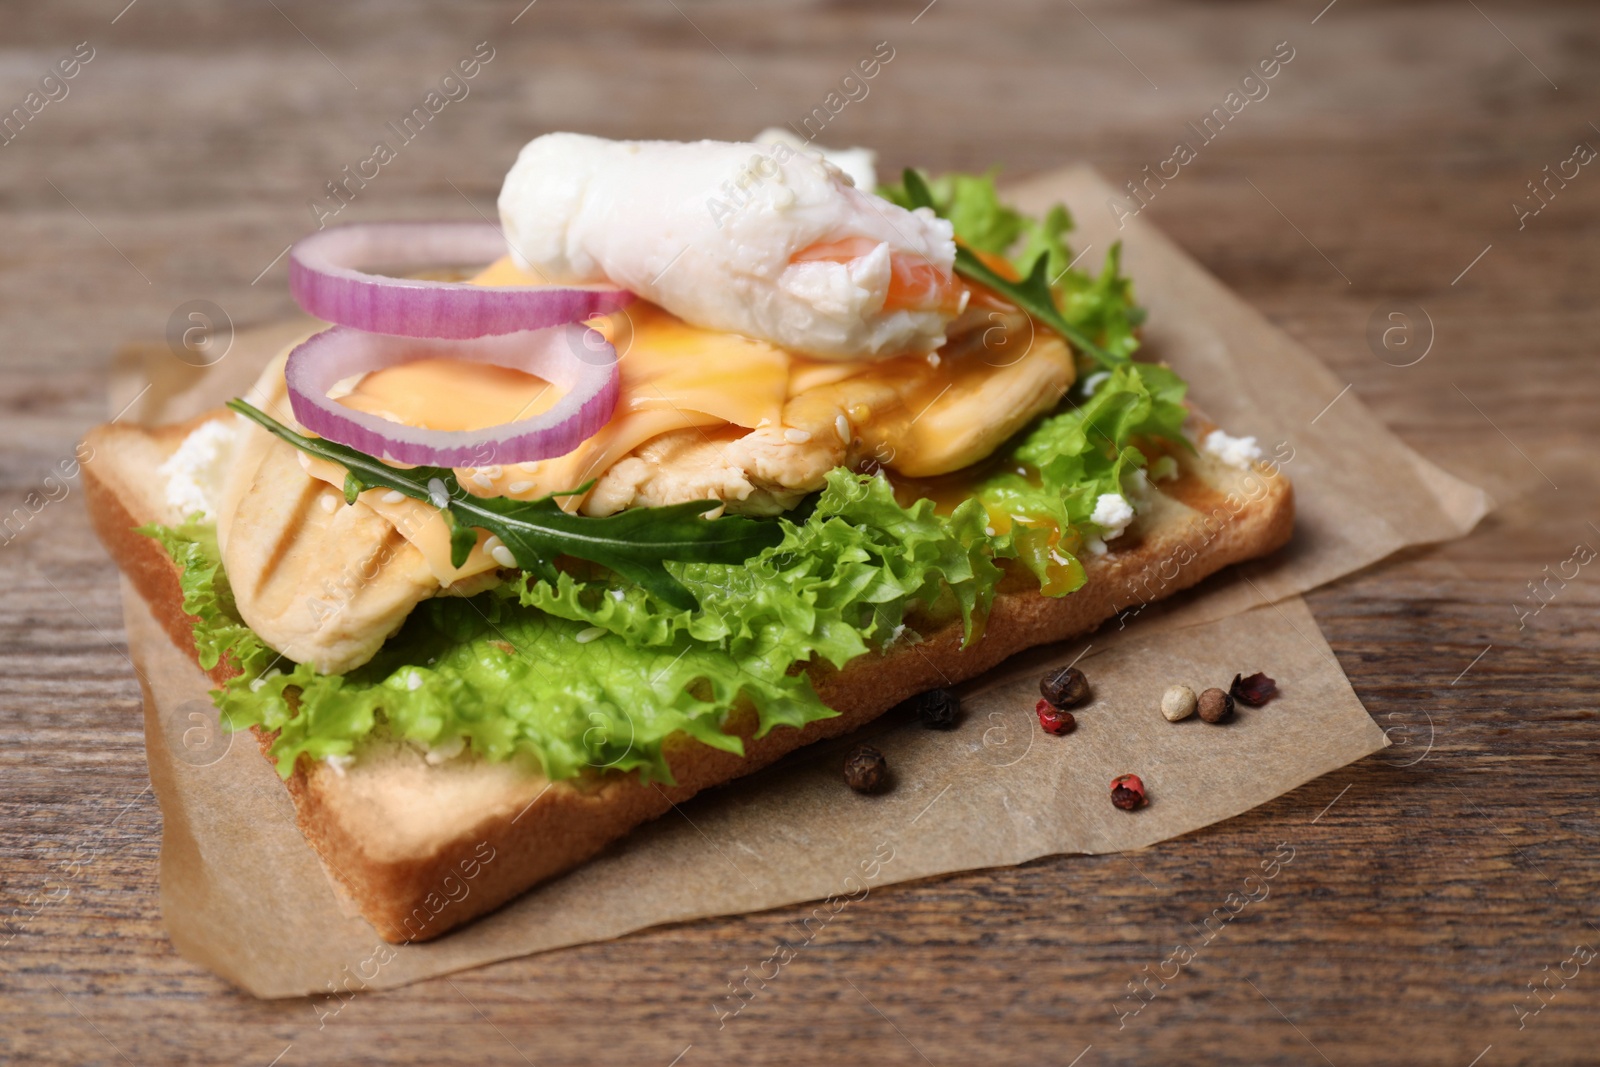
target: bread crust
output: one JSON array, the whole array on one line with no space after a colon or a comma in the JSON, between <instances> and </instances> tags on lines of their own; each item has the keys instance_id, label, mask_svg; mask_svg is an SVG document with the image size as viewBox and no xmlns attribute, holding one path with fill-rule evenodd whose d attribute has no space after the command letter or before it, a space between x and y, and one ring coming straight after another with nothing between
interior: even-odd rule
<instances>
[{"instance_id":1,"label":"bread crust","mask_svg":"<svg viewBox=\"0 0 1600 1067\"><path fill-rule=\"evenodd\" d=\"M1271 463L1236 471L1203 454L1178 456L1179 479L1153 487L1137 521L1109 553L1084 559L1087 581L1077 592L1061 598L1041 596L1025 572L1008 577L995 599L981 639L964 649L960 622L945 625L915 644L860 657L842 669L812 668L813 681L822 700L840 714L797 729L780 726L757 740L753 712L736 714L730 727L745 739L743 757L676 735L665 746L676 785L642 784L635 775L601 772L551 784L534 768L462 758L434 767L408 746L396 745L346 771L303 757L287 782L301 830L380 936L393 943L428 940L500 906L536 884L582 863L639 824L706 789L763 768L804 745L852 731L920 691L973 678L1021 650L1085 634L1124 608L1172 594L1233 563L1269 553L1289 541L1293 526L1293 489ZM85 495L95 531L176 645L194 659L193 618L183 612L178 567L155 540L133 531L142 524L174 521L151 486L155 467L199 421L151 430L116 425L99 427L86 438L94 457L82 465ZM419 830L416 811L440 806L446 812ZM225 661L206 673L219 685L232 673ZM1196 416L1188 431L1200 440L1212 425ZM264 754L273 738L255 731Z\"/></svg>"}]
</instances>

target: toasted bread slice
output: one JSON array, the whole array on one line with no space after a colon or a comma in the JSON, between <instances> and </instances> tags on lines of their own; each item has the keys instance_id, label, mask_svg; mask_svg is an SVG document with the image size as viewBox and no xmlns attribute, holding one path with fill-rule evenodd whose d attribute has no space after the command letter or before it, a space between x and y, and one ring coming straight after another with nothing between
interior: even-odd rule
<instances>
[{"instance_id":1,"label":"toasted bread slice","mask_svg":"<svg viewBox=\"0 0 1600 1067\"><path fill-rule=\"evenodd\" d=\"M766 766L803 745L852 731L918 692L971 678L1024 649L1086 633L1123 608L1172 594L1231 564L1265 554L1288 542L1294 523L1290 482L1268 463L1237 470L1204 453L1178 456L1179 476L1153 485L1134 525L1103 554L1084 559L1087 583L1061 599L1043 596L1025 571L1007 578L993 604L982 639L964 650L960 623L948 625L910 647L861 657L841 670L812 669L821 699L841 714L799 729L780 727L756 740L754 713L735 718L733 728L745 739L743 757L680 736L668 740L667 754L677 785L643 784L633 775L604 772L552 783L526 760L493 764L468 754L437 764L407 744L374 740L347 769L303 757L288 782L300 828L382 937L394 943L427 940L501 905L534 885L583 862L634 827L705 789ZM190 423L153 429L108 424L88 435L92 456L83 466L86 499L98 535L176 644L193 656L192 618L182 611L178 569L157 542L133 531L140 524L181 522L167 507L159 466L203 418L232 417L222 410ZM1195 440L1213 427L1197 417L1188 429ZM454 900L462 875L474 879L471 894ZM218 684L226 679L226 664L209 673Z\"/></svg>"}]
</instances>

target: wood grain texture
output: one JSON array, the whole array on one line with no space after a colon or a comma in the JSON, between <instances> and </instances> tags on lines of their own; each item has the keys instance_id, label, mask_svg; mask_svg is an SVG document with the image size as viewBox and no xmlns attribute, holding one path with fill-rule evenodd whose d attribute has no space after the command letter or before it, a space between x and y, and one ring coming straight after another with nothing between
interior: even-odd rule
<instances>
[{"instance_id":1,"label":"wood grain texture","mask_svg":"<svg viewBox=\"0 0 1600 1067\"><path fill-rule=\"evenodd\" d=\"M0 154L0 519L25 508L0 545L0 941L0 1060L73 1063L649 1063L930 1062L1104 1063L1589 1064L1600 1010L1600 959L1537 1000L1528 985L1559 973L1579 942L1600 948L1595 695L1600 570L1588 566L1520 629L1515 607L1582 542L1600 549L1595 235L1600 223L1600 179L1586 168L1519 232L1511 201L1596 133L1600 18L1587 4L1433 3L988 3L608 2L199 4L85 1L0 9L0 111L8 111L77 41L90 40L96 57ZM845 911L722 1030L712 1003L795 929L806 908L699 922L503 964L342 1005L256 1003L177 957L161 932L155 879L161 820L147 789L135 676L124 654L114 573L94 544L73 482L47 482L84 428L103 419L106 361L126 338L158 336L185 300L214 300L242 325L291 311L277 254L312 221L307 202L483 39L497 50L467 99L450 105L339 217L476 217L523 140L557 127L615 135L735 137L804 117L879 40L896 56L825 136L880 147L886 167L1006 167L1019 175L1086 159L1119 185L1161 161L1257 60L1287 39L1297 58L1151 202L1147 216L1332 367L1413 446L1504 502L1473 538L1388 561L1308 598L1358 693L1400 746L1226 824L1128 857L1066 858L882 889ZM1295 861L1135 1017L1118 1001L1282 842ZM1369 318L1398 301L1424 306L1436 333L1426 360L1402 369L1375 357L1364 337Z\"/></svg>"}]
</instances>

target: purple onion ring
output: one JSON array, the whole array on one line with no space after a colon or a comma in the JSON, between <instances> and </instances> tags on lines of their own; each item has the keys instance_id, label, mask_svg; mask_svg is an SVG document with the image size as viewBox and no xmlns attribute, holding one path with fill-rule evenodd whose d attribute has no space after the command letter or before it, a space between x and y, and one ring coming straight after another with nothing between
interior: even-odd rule
<instances>
[{"instance_id":1,"label":"purple onion ring","mask_svg":"<svg viewBox=\"0 0 1600 1067\"><path fill-rule=\"evenodd\" d=\"M290 250L289 283L292 296L307 313L336 324L364 331L414 337L464 339L538 329L576 322L617 310L633 300L633 294L613 287L563 286L494 287L390 277L367 272L375 265L402 271L452 264L485 264L506 254L506 241L498 228L489 223L433 223L354 224L329 228L300 239Z\"/></svg>"},{"instance_id":2,"label":"purple onion ring","mask_svg":"<svg viewBox=\"0 0 1600 1067\"><path fill-rule=\"evenodd\" d=\"M311 432L387 461L418 465L463 468L532 461L566 455L608 423L621 394L619 364L615 348L593 329L575 323L541 329L466 340L412 339L335 326L298 345L288 357L285 376L294 417ZM350 408L327 396L335 384L350 377L426 358L445 358L512 368L543 378L566 392L552 408L532 417L478 430L444 431L413 427Z\"/></svg>"}]
</instances>

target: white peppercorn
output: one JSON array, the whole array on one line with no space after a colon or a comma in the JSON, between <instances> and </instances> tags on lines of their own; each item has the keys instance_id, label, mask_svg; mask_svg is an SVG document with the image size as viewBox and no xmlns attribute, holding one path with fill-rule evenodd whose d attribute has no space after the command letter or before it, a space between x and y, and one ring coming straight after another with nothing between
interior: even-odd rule
<instances>
[{"instance_id":1,"label":"white peppercorn","mask_svg":"<svg viewBox=\"0 0 1600 1067\"><path fill-rule=\"evenodd\" d=\"M1198 700L1193 690L1188 685L1178 684L1170 687L1163 696L1161 703L1161 712L1168 721L1177 722L1195 713L1198 706Z\"/></svg>"}]
</instances>

